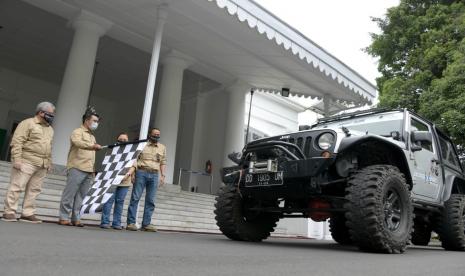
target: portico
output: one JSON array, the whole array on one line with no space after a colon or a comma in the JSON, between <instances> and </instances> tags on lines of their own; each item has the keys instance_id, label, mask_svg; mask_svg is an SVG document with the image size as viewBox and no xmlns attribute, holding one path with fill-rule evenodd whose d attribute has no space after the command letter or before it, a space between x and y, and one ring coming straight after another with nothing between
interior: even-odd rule
<instances>
[{"instance_id":1,"label":"portico","mask_svg":"<svg viewBox=\"0 0 465 276\"><path fill-rule=\"evenodd\" d=\"M57 102L57 116L55 124L54 163L65 165L69 143L69 132L80 124L80 120L87 103L94 106L104 119L96 135L100 144L112 143L116 134L121 131L128 131L133 138L145 137L149 127L156 126L162 131L162 142L167 146L168 158L167 182L173 183L180 166L202 171L206 160L212 160L215 183L213 194L219 186L218 168L230 161L224 158L228 153L241 150L244 140L245 96L251 89L279 94L282 87L289 88L292 95L325 99L322 109L326 114L343 104L358 105L370 102L376 95L376 88L359 75L308 39L253 2L242 0L131 1L115 0L92 1L50 0L36 1L30 0L20 1L6 0L0 11L0 18L6 18L1 34L0 79L6 79L0 87L2 105L8 107L3 128L11 134L11 123L29 112L39 99ZM28 77L24 87L14 85ZM17 19L7 13L21 15ZM91 89L93 70L95 83ZM100 65L94 70L96 60Z\"/></svg>"}]
</instances>

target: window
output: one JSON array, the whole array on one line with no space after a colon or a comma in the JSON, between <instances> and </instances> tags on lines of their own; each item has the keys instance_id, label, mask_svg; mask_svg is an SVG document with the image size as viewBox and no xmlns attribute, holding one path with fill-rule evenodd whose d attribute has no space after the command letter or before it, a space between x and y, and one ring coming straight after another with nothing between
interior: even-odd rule
<instances>
[{"instance_id":1,"label":"window","mask_svg":"<svg viewBox=\"0 0 465 276\"><path fill-rule=\"evenodd\" d=\"M448 140L445 138L441 136L439 136L439 141L441 152L441 154L443 158L443 162L448 165L458 169L460 170L460 166L459 159L455 152L453 144Z\"/></svg>"},{"instance_id":2,"label":"window","mask_svg":"<svg viewBox=\"0 0 465 276\"><path fill-rule=\"evenodd\" d=\"M425 124L414 118L412 118L411 121L411 131L430 131L428 125ZM422 148L429 151L433 152L432 142L422 141L421 142L417 142L418 145L421 145Z\"/></svg>"}]
</instances>

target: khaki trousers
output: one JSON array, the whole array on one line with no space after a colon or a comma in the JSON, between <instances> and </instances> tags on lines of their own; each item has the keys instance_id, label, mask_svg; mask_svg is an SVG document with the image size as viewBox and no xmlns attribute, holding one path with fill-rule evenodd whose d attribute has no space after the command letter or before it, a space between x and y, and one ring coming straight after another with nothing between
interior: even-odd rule
<instances>
[{"instance_id":1,"label":"khaki trousers","mask_svg":"<svg viewBox=\"0 0 465 276\"><path fill-rule=\"evenodd\" d=\"M47 172L47 169L29 164L25 163L22 163L21 171L13 167L11 173L11 179L4 203L4 214L16 214L18 206L19 199L21 192L25 191L22 209L22 216L30 216L35 214L35 199L41 193L42 184Z\"/></svg>"}]
</instances>

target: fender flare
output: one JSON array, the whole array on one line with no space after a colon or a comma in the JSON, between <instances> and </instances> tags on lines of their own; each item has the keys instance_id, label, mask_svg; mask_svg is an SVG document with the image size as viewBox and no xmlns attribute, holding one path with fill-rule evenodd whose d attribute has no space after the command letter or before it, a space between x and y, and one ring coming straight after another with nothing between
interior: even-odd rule
<instances>
[{"instance_id":1,"label":"fender flare","mask_svg":"<svg viewBox=\"0 0 465 276\"><path fill-rule=\"evenodd\" d=\"M380 143L384 145L390 149L390 151L394 153L398 158L396 159L400 164L399 170L405 175L407 182L412 189L413 185L412 178L410 171L407 159L404 152L402 147L393 143L391 143L383 139L378 136L369 134L361 137L360 136L348 137L342 139L337 149L338 155L343 153L349 151L355 147L363 143L372 142Z\"/></svg>"}]
</instances>

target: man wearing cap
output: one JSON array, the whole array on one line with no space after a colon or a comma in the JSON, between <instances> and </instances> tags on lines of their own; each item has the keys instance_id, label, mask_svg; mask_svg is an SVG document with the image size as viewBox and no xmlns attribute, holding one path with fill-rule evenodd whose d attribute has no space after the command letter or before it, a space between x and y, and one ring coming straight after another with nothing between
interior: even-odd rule
<instances>
[{"instance_id":1,"label":"man wearing cap","mask_svg":"<svg viewBox=\"0 0 465 276\"><path fill-rule=\"evenodd\" d=\"M35 217L35 199L40 194L43 181L47 172L51 167L51 146L54 132L51 126L54 116L55 106L48 102L42 102L37 105L36 114L33 118L26 119L19 124L14 133L11 143L11 160L13 164L11 174L11 178L9 187L5 197L4 206L4 211L2 220L11 222L17 221L16 212L21 191L25 191L20 221L35 223L41 223L42 221Z\"/></svg>"},{"instance_id":2,"label":"man wearing cap","mask_svg":"<svg viewBox=\"0 0 465 276\"><path fill-rule=\"evenodd\" d=\"M67 163L67 182L62 194L60 205L60 218L58 224L63 225L72 225L80 227L84 226L80 221L80 210L83 199L93 183L95 156L95 152L102 148L96 141L93 132L97 129L100 117L93 108L88 108L82 119L83 124L72 132L70 139L71 143Z\"/></svg>"},{"instance_id":3,"label":"man wearing cap","mask_svg":"<svg viewBox=\"0 0 465 276\"><path fill-rule=\"evenodd\" d=\"M159 143L160 135L160 129L154 128L149 131L148 141L142 152L140 153L136 162L135 166L131 168L127 174L127 177L131 176L135 170L135 180L128 209L127 220L127 230L137 231L136 220L137 207L144 189L146 189L145 203L141 230L146 231L153 232L157 231L155 226L151 224L151 219L155 206L155 196L158 186L164 184L166 161L166 148L163 144Z\"/></svg>"}]
</instances>

